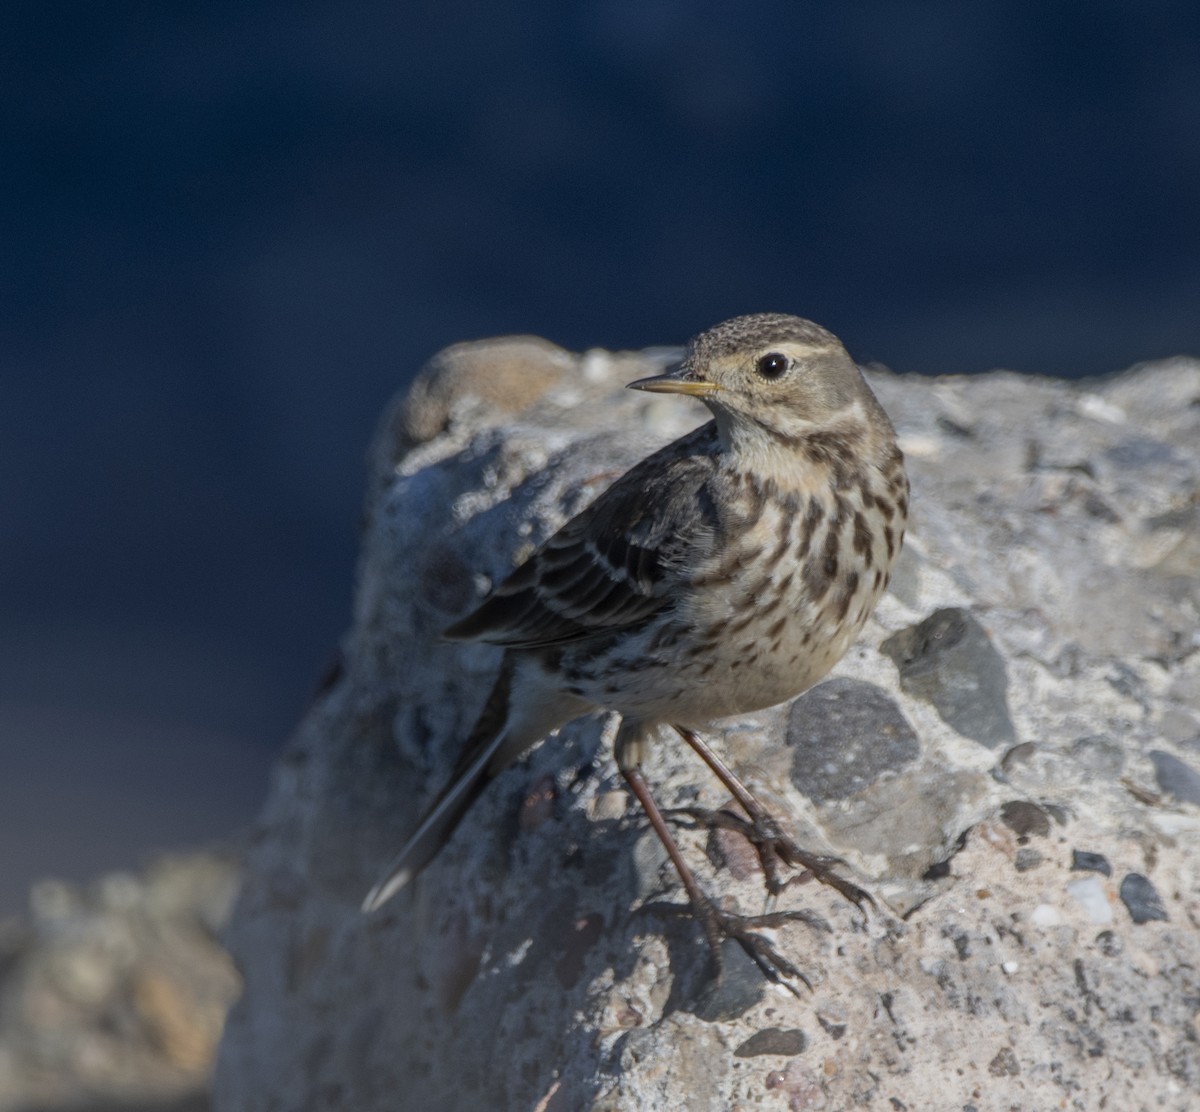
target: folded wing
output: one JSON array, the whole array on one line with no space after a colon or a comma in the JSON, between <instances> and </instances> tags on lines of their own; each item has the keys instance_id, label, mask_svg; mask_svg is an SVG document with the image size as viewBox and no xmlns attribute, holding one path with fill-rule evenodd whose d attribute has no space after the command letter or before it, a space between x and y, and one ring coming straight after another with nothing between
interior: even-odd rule
<instances>
[{"instance_id":1,"label":"folded wing","mask_svg":"<svg viewBox=\"0 0 1200 1112\"><path fill-rule=\"evenodd\" d=\"M552 536L529 560L510 574L476 610L446 630L443 636L452 640L477 640L513 648L535 648L572 643L634 627L670 605L679 576L712 548L717 524L703 492L715 469L715 428L711 423L644 460Z\"/></svg>"}]
</instances>

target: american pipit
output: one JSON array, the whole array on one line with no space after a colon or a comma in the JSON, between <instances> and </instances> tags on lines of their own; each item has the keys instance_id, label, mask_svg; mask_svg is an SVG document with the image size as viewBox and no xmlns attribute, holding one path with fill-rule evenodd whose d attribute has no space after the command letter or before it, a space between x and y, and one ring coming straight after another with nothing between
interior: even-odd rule
<instances>
[{"instance_id":1,"label":"american pipit","mask_svg":"<svg viewBox=\"0 0 1200 1112\"><path fill-rule=\"evenodd\" d=\"M445 631L451 640L481 641L506 647L497 683L447 785L364 903L368 911L385 902L432 859L489 780L542 737L576 717L601 709L621 712L615 747L618 767L669 851L714 949L722 935L735 938L772 979L801 974L746 925L768 925L769 916L747 921L717 908L700 891L650 795L640 769L643 744L663 725L671 725L699 753L741 803L773 887L778 861L802 866L858 903L867 895L831 871L831 860L802 852L695 733L712 721L768 707L795 697L825 676L857 637L889 580L906 524L908 488L903 459L888 418L837 338L814 323L783 314L736 317L696 337L679 369L629 384L634 389L700 398L715 418L643 460L555 534L471 613Z\"/></svg>"}]
</instances>

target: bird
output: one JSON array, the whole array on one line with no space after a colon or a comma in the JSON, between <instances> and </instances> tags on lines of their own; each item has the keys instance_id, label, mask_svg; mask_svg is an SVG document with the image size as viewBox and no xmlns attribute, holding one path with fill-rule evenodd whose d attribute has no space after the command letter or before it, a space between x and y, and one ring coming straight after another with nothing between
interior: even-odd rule
<instances>
[{"instance_id":1,"label":"bird","mask_svg":"<svg viewBox=\"0 0 1200 1112\"><path fill-rule=\"evenodd\" d=\"M758 849L775 892L778 864L799 865L861 906L870 896L834 871L837 860L803 851L699 735L718 721L788 702L825 677L856 639L886 588L900 551L908 515L909 484L893 426L841 341L822 326L787 313L759 313L730 319L695 336L678 366L628 384L634 390L701 400L712 419L640 461L546 540L472 611L443 631L446 640L503 647L497 680L447 782L362 905L365 912L379 908L430 863L491 779L548 734L586 713L617 712L621 718L613 746L617 767L668 851L718 962L721 939L733 938L773 981L806 977L743 920L719 907L700 889L640 771L645 751L665 727L673 728L723 782L747 814L744 827ZM752 926L777 925L781 917L758 916Z\"/></svg>"}]
</instances>

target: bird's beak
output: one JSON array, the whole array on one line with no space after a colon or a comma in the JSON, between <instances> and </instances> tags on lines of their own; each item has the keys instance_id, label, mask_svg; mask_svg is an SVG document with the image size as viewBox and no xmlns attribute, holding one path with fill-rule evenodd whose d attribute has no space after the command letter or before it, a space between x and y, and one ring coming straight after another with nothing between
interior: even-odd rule
<instances>
[{"instance_id":1,"label":"bird's beak","mask_svg":"<svg viewBox=\"0 0 1200 1112\"><path fill-rule=\"evenodd\" d=\"M672 393L698 397L708 397L721 390L718 384L697 377L687 362L663 374L637 380L628 384L626 388L656 393Z\"/></svg>"}]
</instances>

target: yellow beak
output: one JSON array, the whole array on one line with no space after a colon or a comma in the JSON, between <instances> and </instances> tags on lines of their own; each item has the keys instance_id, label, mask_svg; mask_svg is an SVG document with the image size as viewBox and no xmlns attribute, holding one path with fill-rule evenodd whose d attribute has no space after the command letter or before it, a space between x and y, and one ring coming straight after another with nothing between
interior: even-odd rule
<instances>
[{"instance_id":1,"label":"yellow beak","mask_svg":"<svg viewBox=\"0 0 1200 1112\"><path fill-rule=\"evenodd\" d=\"M696 378L688 366L685 364L666 373L638 380L627 384L627 388L656 393L671 393L697 397L711 396L720 390L720 386L715 383Z\"/></svg>"}]
</instances>

